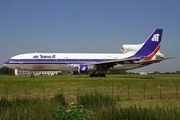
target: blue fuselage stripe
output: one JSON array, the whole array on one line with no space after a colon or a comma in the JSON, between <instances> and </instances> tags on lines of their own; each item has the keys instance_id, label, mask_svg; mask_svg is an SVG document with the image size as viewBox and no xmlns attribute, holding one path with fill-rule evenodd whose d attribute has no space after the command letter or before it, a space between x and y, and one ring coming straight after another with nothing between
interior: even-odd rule
<instances>
[{"instance_id":1,"label":"blue fuselage stripe","mask_svg":"<svg viewBox=\"0 0 180 120\"><path fill-rule=\"evenodd\" d=\"M114 60L116 59L14 59L14 61L8 61L3 64L68 64L66 63L71 64L82 64L90 62L100 62Z\"/></svg>"},{"instance_id":2,"label":"blue fuselage stripe","mask_svg":"<svg viewBox=\"0 0 180 120\"><path fill-rule=\"evenodd\" d=\"M116 60L118 59L14 59L14 61L8 61L3 64L82 64L92 62L102 62L107 61ZM138 64L136 63L124 63L127 64Z\"/></svg>"}]
</instances>

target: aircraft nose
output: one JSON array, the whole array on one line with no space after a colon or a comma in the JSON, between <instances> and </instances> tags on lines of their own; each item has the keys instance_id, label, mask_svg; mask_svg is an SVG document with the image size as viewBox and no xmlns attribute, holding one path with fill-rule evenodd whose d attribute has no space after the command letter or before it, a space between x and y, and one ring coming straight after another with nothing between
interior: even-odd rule
<instances>
[{"instance_id":1,"label":"aircraft nose","mask_svg":"<svg viewBox=\"0 0 180 120\"><path fill-rule=\"evenodd\" d=\"M4 67L7 67L8 62L7 60L4 64Z\"/></svg>"}]
</instances>

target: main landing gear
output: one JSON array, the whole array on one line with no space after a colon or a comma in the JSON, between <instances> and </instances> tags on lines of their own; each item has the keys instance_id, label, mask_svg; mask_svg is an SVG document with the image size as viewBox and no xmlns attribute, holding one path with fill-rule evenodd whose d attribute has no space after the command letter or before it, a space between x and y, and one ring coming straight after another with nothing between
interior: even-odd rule
<instances>
[{"instance_id":1,"label":"main landing gear","mask_svg":"<svg viewBox=\"0 0 180 120\"><path fill-rule=\"evenodd\" d=\"M90 74L90 77L105 77L105 74Z\"/></svg>"}]
</instances>

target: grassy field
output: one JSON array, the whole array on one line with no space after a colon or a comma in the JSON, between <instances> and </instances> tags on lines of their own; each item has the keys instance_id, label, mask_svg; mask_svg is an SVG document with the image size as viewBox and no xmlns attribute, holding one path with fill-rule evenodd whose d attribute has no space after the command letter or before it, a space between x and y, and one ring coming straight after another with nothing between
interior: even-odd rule
<instances>
[{"instance_id":1,"label":"grassy field","mask_svg":"<svg viewBox=\"0 0 180 120\"><path fill-rule=\"evenodd\" d=\"M146 75L142 76L138 75L108 75L104 78L98 77L100 78L90 78L89 75L61 75L59 76L37 76L34 78L30 78L30 76L0 76L0 96L4 96L8 98L19 97L42 97L49 98L58 93L62 93L65 95L65 99L69 102L76 102L77 94L81 95L87 93L93 93L97 92L101 93L108 94L119 102L117 103L124 107L134 105L134 104L144 106L154 106L157 104L161 106L180 106L178 91L180 94L180 75Z\"/></svg>"}]
</instances>

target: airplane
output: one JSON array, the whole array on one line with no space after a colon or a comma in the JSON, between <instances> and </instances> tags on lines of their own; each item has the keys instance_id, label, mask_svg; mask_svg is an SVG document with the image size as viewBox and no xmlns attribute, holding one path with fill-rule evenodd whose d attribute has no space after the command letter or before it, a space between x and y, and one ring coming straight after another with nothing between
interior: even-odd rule
<instances>
[{"instance_id":1,"label":"airplane","mask_svg":"<svg viewBox=\"0 0 180 120\"><path fill-rule=\"evenodd\" d=\"M163 60L172 59L172 57L170 58L164 58L164 56L160 51L161 42L163 29L155 29L145 42L141 44L129 45L122 45L120 50L124 53L119 54L103 53L30 53L17 55L12 57L7 61L4 64L6 67L14 69L33 71L72 71L72 74L86 74L90 73L90 77L105 77L105 74L103 74L103 71L116 71L129 70L138 68L142 67L155 63L157 63ZM34 77L32 73L30 77ZM98 74L94 74L97 72L98 70Z\"/></svg>"}]
</instances>

